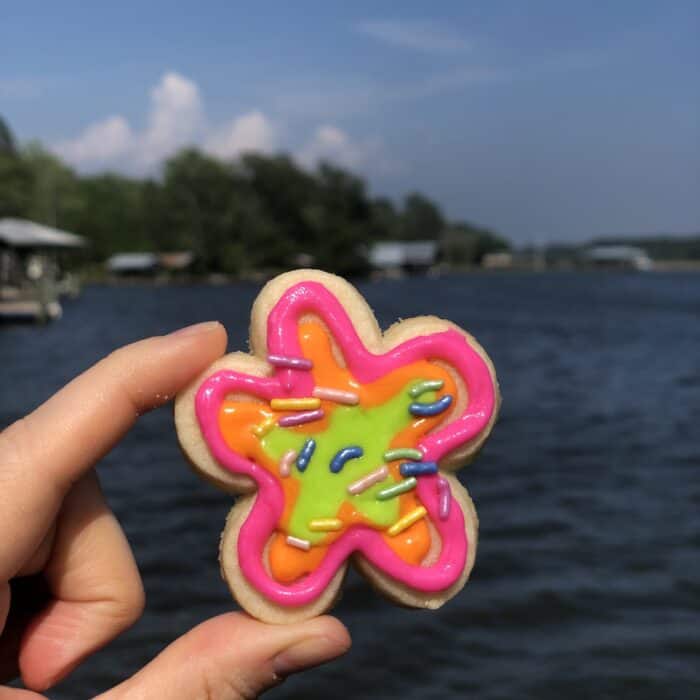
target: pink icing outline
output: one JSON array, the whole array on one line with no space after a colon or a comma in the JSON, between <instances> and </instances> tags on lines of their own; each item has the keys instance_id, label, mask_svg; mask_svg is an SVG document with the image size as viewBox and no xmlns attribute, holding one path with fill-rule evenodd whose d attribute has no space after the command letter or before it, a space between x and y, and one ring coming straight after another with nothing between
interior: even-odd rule
<instances>
[{"instance_id":1,"label":"pink icing outline","mask_svg":"<svg viewBox=\"0 0 700 700\"><path fill-rule=\"evenodd\" d=\"M214 458L227 470L252 477L258 485L258 494L250 513L241 527L238 539L238 559L243 574L254 587L272 601L285 606L305 605L317 599L350 554L358 551L373 565L401 583L423 592L443 591L457 581L465 566L468 547L462 508L451 508L447 519L439 519L438 475L420 477L417 492L442 540L442 548L437 562L430 566L414 566L402 561L383 541L380 532L364 526L353 526L329 547L326 555L316 570L290 585L280 583L271 578L263 566L262 553L284 509L283 491L278 481L265 469L229 449L219 429L218 408L228 393L243 392L268 400L282 395L309 396L314 384L311 372L278 367L273 377L257 377L230 370L221 371L204 380L195 397L195 410L205 440ZM333 294L318 282L302 282L288 288L268 315L268 354L302 356L296 327L303 314L314 313L325 322L337 341L350 371L361 383L369 383L399 367L420 360L445 360L458 371L468 388L469 402L463 413L444 428L425 437L419 444L427 460L434 461L479 435L489 423L495 409L495 388L486 363L459 332L453 329L413 338L381 355L375 355L365 348L344 308Z\"/></svg>"}]
</instances>

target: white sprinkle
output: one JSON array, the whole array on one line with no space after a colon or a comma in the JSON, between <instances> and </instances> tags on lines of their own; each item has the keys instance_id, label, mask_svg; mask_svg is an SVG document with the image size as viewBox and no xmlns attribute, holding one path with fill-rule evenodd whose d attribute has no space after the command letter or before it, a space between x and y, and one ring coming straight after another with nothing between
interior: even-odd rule
<instances>
[{"instance_id":1,"label":"white sprinkle","mask_svg":"<svg viewBox=\"0 0 700 700\"><path fill-rule=\"evenodd\" d=\"M311 546L310 541L289 535L286 539L287 544L303 550L308 552Z\"/></svg>"}]
</instances>

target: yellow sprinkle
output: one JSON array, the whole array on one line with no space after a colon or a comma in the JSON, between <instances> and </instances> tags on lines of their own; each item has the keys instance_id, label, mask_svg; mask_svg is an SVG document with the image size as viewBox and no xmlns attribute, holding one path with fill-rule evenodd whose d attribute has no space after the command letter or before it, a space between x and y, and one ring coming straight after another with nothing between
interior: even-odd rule
<instances>
[{"instance_id":1,"label":"yellow sprinkle","mask_svg":"<svg viewBox=\"0 0 700 700\"><path fill-rule=\"evenodd\" d=\"M419 506L400 519L386 531L392 537L400 533L422 518L427 514L426 508L422 506Z\"/></svg>"},{"instance_id":2,"label":"yellow sprinkle","mask_svg":"<svg viewBox=\"0 0 700 700\"><path fill-rule=\"evenodd\" d=\"M272 410L279 411L285 411L306 410L319 408L321 403L320 398L308 397L304 397L300 398L293 398L271 399L270 404Z\"/></svg>"},{"instance_id":3,"label":"yellow sprinkle","mask_svg":"<svg viewBox=\"0 0 700 700\"><path fill-rule=\"evenodd\" d=\"M335 531L342 529L343 525L343 521L337 518L322 518L311 520L308 525L309 530L316 532Z\"/></svg>"},{"instance_id":4,"label":"yellow sprinkle","mask_svg":"<svg viewBox=\"0 0 700 700\"><path fill-rule=\"evenodd\" d=\"M261 438L268 434L272 429L275 425L275 419L272 417L267 417L262 423L251 428L252 432L258 437Z\"/></svg>"}]
</instances>

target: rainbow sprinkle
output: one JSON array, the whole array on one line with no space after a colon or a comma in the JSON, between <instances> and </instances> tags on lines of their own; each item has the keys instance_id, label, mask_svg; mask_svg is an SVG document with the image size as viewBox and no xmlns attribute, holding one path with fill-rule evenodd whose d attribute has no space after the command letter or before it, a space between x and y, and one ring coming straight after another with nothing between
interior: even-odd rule
<instances>
[{"instance_id":1,"label":"rainbow sprinkle","mask_svg":"<svg viewBox=\"0 0 700 700\"><path fill-rule=\"evenodd\" d=\"M437 473L438 467L435 462L404 462L400 467L400 474L405 477L429 475Z\"/></svg>"},{"instance_id":2,"label":"rainbow sprinkle","mask_svg":"<svg viewBox=\"0 0 700 700\"><path fill-rule=\"evenodd\" d=\"M386 479L389 473L388 467L385 465L382 466L347 486L347 491L352 495L360 494L372 486Z\"/></svg>"},{"instance_id":3,"label":"rainbow sprinkle","mask_svg":"<svg viewBox=\"0 0 700 700\"><path fill-rule=\"evenodd\" d=\"M342 470L346 462L352 459L358 458L363 456L364 452L362 448L358 446L348 446L338 451L331 461L330 466L330 471L337 474Z\"/></svg>"},{"instance_id":4,"label":"rainbow sprinkle","mask_svg":"<svg viewBox=\"0 0 700 700\"><path fill-rule=\"evenodd\" d=\"M290 449L283 455L280 461L279 466L279 472L281 477L288 477L291 472L291 464L296 460L297 456L297 451Z\"/></svg>"},{"instance_id":5,"label":"rainbow sprinkle","mask_svg":"<svg viewBox=\"0 0 700 700\"><path fill-rule=\"evenodd\" d=\"M420 450L412 448L396 448L388 450L384 453L383 458L389 462L401 459L421 460L423 458L423 454Z\"/></svg>"},{"instance_id":6,"label":"rainbow sprinkle","mask_svg":"<svg viewBox=\"0 0 700 700\"><path fill-rule=\"evenodd\" d=\"M302 370L310 370L314 367L312 361L306 358L301 357L297 357L277 355L268 355L267 358L268 362L274 366L284 368Z\"/></svg>"},{"instance_id":7,"label":"rainbow sprinkle","mask_svg":"<svg viewBox=\"0 0 700 700\"><path fill-rule=\"evenodd\" d=\"M313 396L319 399L347 405L358 405L360 397L357 393L338 389L323 387L315 387L312 393Z\"/></svg>"},{"instance_id":8,"label":"rainbow sprinkle","mask_svg":"<svg viewBox=\"0 0 700 700\"><path fill-rule=\"evenodd\" d=\"M270 407L276 411L302 410L319 408L321 399L312 397L301 397L299 398L275 398L270 401Z\"/></svg>"},{"instance_id":9,"label":"rainbow sprinkle","mask_svg":"<svg viewBox=\"0 0 700 700\"><path fill-rule=\"evenodd\" d=\"M439 497L439 517L441 520L445 520L449 517L451 501L451 495L448 482L443 478L438 478L437 486Z\"/></svg>"},{"instance_id":10,"label":"rainbow sprinkle","mask_svg":"<svg viewBox=\"0 0 700 700\"><path fill-rule=\"evenodd\" d=\"M308 526L309 530L317 532L337 531L342 529L343 525L343 521L338 518L320 518L309 521Z\"/></svg>"},{"instance_id":11,"label":"rainbow sprinkle","mask_svg":"<svg viewBox=\"0 0 700 700\"><path fill-rule=\"evenodd\" d=\"M260 424L252 427L251 430L258 438L262 438L270 432L275 425L275 419L272 417L266 417L264 421Z\"/></svg>"},{"instance_id":12,"label":"rainbow sprinkle","mask_svg":"<svg viewBox=\"0 0 700 700\"><path fill-rule=\"evenodd\" d=\"M317 409L310 411L305 411L280 418L276 423L281 427L292 427L321 419L325 416L323 409Z\"/></svg>"},{"instance_id":13,"label":"rainbow sprinkle","mask_svg":"<svg viewBox=\"0 0 700 700\"><path fill-rule=\"evenodd\" d=\"M395 497L415 488L417 481L415 477L411 477L400 482L377 493L377 500L387 500Z\"/></svg>"},{"instance_id":14,"label":"rainbow sprinkle","mask_svg":"<svg viewBox=\"0 0 700 700\"><path fill-rule=\"evenodd\" d=\"M412 415L420 417L430 417L435 416L445 411L451 405L453 400L451 395L447 395L434 402L430 403L423 403L415 402L410 404L409 410Z\"/></svg>"},{"instance_id":15,"label":"rainbow sprinkle","mask_svg":"<svg viewBox=\"0 0 700 700\"><path fill-rule=\"evenodd\" d=\"M419 520L427 514L426 508L423 506L419 506L400 519L386 531L392 537L399 534Z\"/></svg>"},{"instance_id":16,"label":"rainbow sprinkle","mask_svg":"<svg viewBox=\"0 0 700 700\"><path fill-rule=\"evenodd\" d=\"M297 469L302 473L307 467L316 447L316 441L312 438L308 438L305 442L296 459L296 463Z\"/></svg>"},{"instance_id":17,"label":"rainbow sprinkle","mask_svg":"<svg viewBox=\"0 0 700 700\"><path fill-rule=\"evenodd\" d=\"M295 547L302 550L306 551L310 551L311 544L309 540L307 540L289 535L286 538L287 544Z\"/></svg>"},{"instance_id":18,"label":"rainbow sprinkle","mask_svg":"<svg viewBox=\"0 0 700 700\"><path fill-rule=\"evenodd\" d=\"M410 397L417 398L429 391L434 391L442 389L444 385L443 380L424 380L413 386L408 392Z\"/></svg>"}]
</instances>

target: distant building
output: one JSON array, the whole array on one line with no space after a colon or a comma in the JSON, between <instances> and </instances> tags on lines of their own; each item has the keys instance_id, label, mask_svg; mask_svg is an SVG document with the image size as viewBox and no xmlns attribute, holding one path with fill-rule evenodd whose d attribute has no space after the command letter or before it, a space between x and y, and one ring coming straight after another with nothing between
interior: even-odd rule
<instances>
[{"instance_id":1,"label":"distant building","mask_svg":"<svg viewBox=\"0 0 700 700\"><path fill-rule=\"evenodd\" d=\"M105 265L108 272L113 275L124 276L145 276L154 275L162 271L169 273L184 273L191 267L194 261L194 254L190 251L156 253L148 252L127 252L115 254L106 260Z\"/></svg>"},{"instance_id":2,"label":"distant building","mask_svg":"<svg viewBox=\"0 0 700 700\"><path fill-rule=\"evenodd\" d=\"M644 249L635 246L617 245L598 245L585 250L583 256L584 263L588 266L597 268L620 269L626 269L644 271L652 269L654 263Z\"/></svg>"},{"instance_id":3,"label":"distant building","mask_svg":"<svg viewBox=\"0 0 700 700\"><path fill-rule=\"evenodd\" d=\"M499 252L486 253L483 257L481 263L482 267L486 269L511 269L514 265L514 261L513 254L508 251L501 251Z\"/></svg>"},{"instance_id":4,"label":"distant building","mask_svg":"<svg viewBox=\"0 0 700 700\"><path fill-rule=\"evenodd\" d=\"M147 275L154 274L159 268L159 261L158 256L154 253L145 253L130 252L116 254L107 259L105 264L107 271L116 275Z\"/></svg>"},{"instance_id":5,"label":"distant building","mask_svg":"<svg viewBox=\"0 0 700 700\"><path fill-rule=\"evenodd\" d=\"M369 254L369 262L375 268L385 271L403 270L408 271L426 271L436 263L438 252L438 243L434 241L385 241L376 243L371 248Z\"/></svg>"},{"instance_id":6,"label":"distant building","mask_svg":"<svg viewBox=\"0 0 700 700\"><path fill-rule=\"evenodd\" d=\"M85 247L85 238L27 220L5 218L0 220L0 319L29 320L46 320L60 317L62 311L59 296L71 288L75 289L76 281L70 279L62 270L63 256L69 251Z\"/></svg>"}]
</instances>

